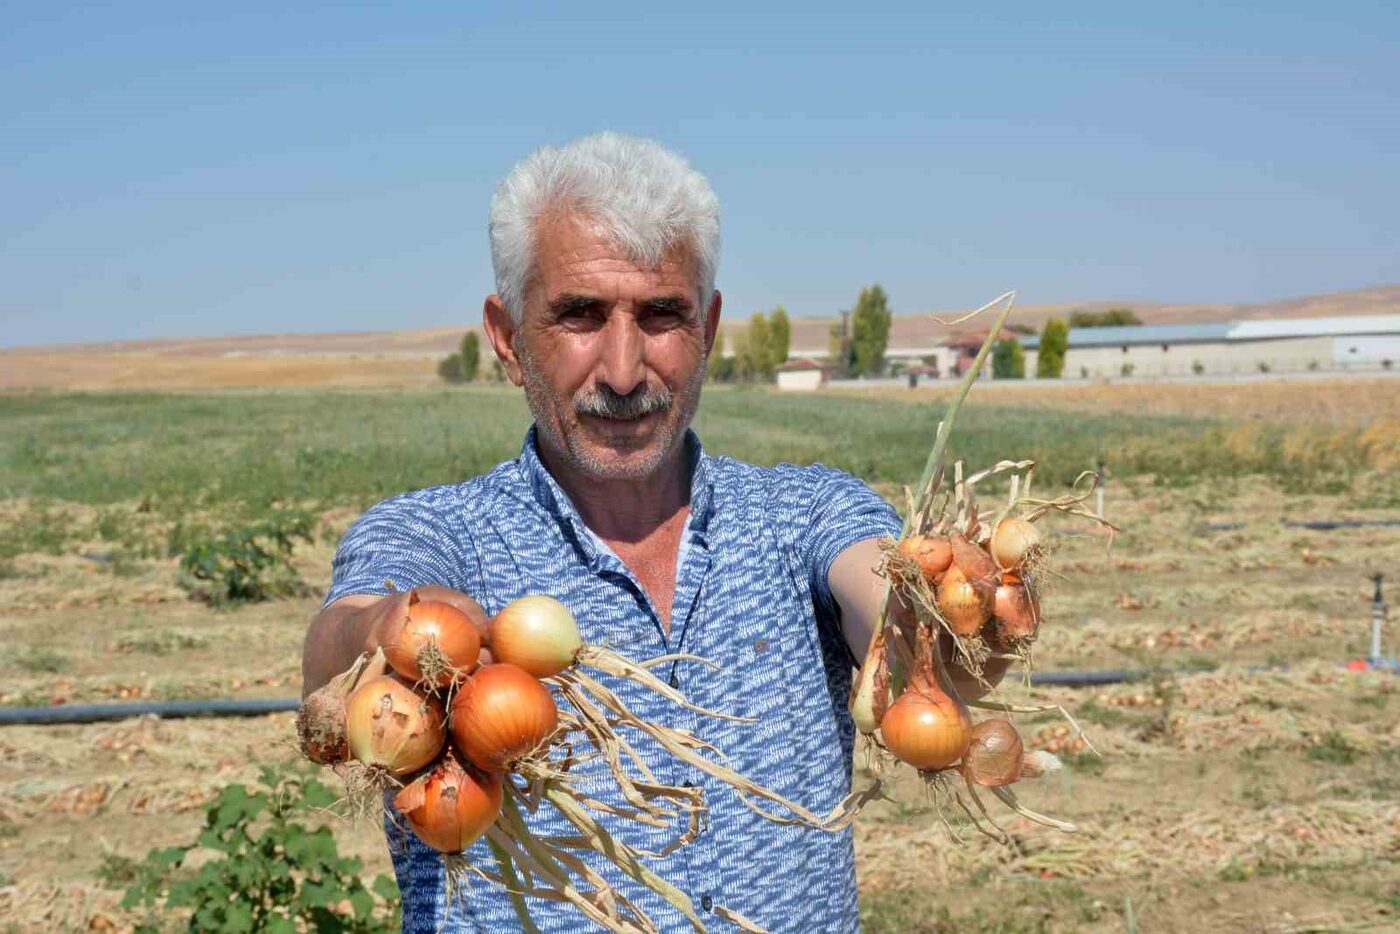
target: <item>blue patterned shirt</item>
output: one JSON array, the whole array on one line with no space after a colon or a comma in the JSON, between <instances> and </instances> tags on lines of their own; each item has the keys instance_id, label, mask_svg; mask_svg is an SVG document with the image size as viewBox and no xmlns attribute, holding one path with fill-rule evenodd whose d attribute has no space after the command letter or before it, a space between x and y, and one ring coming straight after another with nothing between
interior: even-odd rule
<instances>
[{"instance_id":1,"label":"blue patterned shirt","mask_svg":"<svg viewBox=\"0 0 1400 934\"><path fill-rule=\"evenodd\" d=\"M381 501L357 521L338 548L328 603L348 594L384 594L386 578L400 589L438 583L473 595L490 615L526 593L548 593L571 608L586 641L610 647L639 662L668 653L694 653L721 665L719 671L693 662L675 662L662 673L697 705L756 718L750 725L698 716L622 679L607 681L641 717L693 732L725 752L732 767L819 814L829 811L849 792L854 732L846 707L854 659L840 632L838 610L827 583L834 558L856 542L898 532L899 520L888 504L855 477L823 465L762 467L704 454L693 432L686 439L692 474L689 521L683 533L669 635L635 575L592 533L539 459L532 427L520 457L464 483L431 488ZM731 789L671 757L647 738L634 743L663 783L702 786L709 809L707 826L695 841L650 864L664 878L687 893L712 930L732 929L711 911L722 904L773 932L842 932L859 930L852 835L777 824L754 813ZM500 889L477 881L448 905L440 856L404 831L385 825L404 905L404 931L413 933L520 930L511 905ZM667 931L691 930L678 911L598 858L602 873ZM573 932L592 925L573 906L531 899L529 909L541 932ZM619 838L641 849L660 850L676 833L617 819L607 825ZM590 793L623 805L604 763L596 759L572 771ZM573 831L547 805L530 818L532 831L567 835ZM494 859L481 841L466 855L493 870Z\"/></svg>"}]
</instances>

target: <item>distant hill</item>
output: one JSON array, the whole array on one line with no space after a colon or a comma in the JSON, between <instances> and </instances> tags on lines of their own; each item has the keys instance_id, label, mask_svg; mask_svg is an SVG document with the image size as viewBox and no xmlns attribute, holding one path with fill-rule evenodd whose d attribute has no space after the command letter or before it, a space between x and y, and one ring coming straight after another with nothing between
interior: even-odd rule
<instances>
[{"instance_id":1,"label":"distant hill","mask_svg":"<svg viewBox=\"0 0 1400 934\"><path fill-rule=\"evenodd\" d=\"M436 381L435 360L453 351L467 327L383 331L161 339L0 349L0 390L33 387L68 388L172 388L345 385L350 386L431 384ZM1201 323L1241 319L1316 317L1400 313L1400 283L1261 303L1182 304L1121 299L1017 306L1011 322L1038 328L1047 320L1080 309L1132 308L1145 324ZM952 327L938 322L967 311L954 309L943 312L896 313L889 346L924 346L959 331L977 329L978 321ZM792 352L826 350L829 328L839 319L833 316L793 317ZM727 331L742 325L750 312L731 309L732 316L721 328Z\"/></svg>"}]
</instances>

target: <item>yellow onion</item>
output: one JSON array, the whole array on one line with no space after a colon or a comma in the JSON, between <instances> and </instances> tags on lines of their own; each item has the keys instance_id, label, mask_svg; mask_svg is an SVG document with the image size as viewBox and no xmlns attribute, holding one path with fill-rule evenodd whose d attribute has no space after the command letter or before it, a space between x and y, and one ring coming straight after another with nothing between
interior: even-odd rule
<instances>
[{"instance_id":1,"label":"yellow onion","mask_svg":"<svg viewBox=\"0 0 1400 934\"><path fill-rule=\"evenodd\" d=\"M921 770L940 770L950 767L962 757L970 741L972 724L966 707L935 684L924 682L913 684L889 707L880 723L880 735L887 748L899 759Z\"/></svg>"},{"instance_id":2,"label":"yellow onion","mask_svg":"<svg viewBox=\"0 0 1400 934\"><path fill-rule=\"evenodd\" d=\"M902 540L899 544L897 550L900 555L918 565L925 580L932 584L948 568L952 561L952 549L947 539L933 536L913 535Z\"/></svg>"},{"instance_id":3,"label":"yellow onion","mask_svg":"<svg viewBox=\"0 0 1400 934\"><path fill-rule=\"evenodd\" d=\"M530 595L516 600L508 605L489 623L488 639L494 660L515 665L538 678L549 677L572 665L584 645L573 616L561 602L546 595Z\"/></svg>"},{"instance_id":4,"label":"yellow onion","mask_svg":"<svg viewBox=\"0 0 1400 934\"><path fill-rule=\"evenodd\" d=\"M976 723L971 732L971 739L961 767L961 772L968 781L984 787L1001 787L1017 781L1021 775L1024 755L1022 740L1012 724L1004 719L996 718Z\"/></svg>"},{"instance_id":5,"label":"yellow onion","mask_svg":"<svg viewBox=\"0 0 1400 934\"><path fill-rule=\"evenodd\" d=\"M990 552L999 567L1006 569L1019 569L1043 553L1043 538L1038 528L1031 522L1022 518L1008 517L1000 522L993 534L990 543Z\"/></svg>"},{"instance_id":6,"label":"yellow onion","mask_svg":"<svg viewBox=\"0 0 1400 934\"><path fill-rule=\"evenodd\" d=\"M297 717L297 729L302 752L310 761L323 765L342 762L350 758L347 731L346 699L362 680L382 675L387 670L382 652L361 655L346 671L335 676L326 684L304 698Z\"/></svg>"},{"instance_id":7,"label":"yellow onion","mask_svg":"<svg viewBox=\"0 0 1400 934\"><path fill-rule=\"evenodd\" d=\"M518 759L532 752L553 734L558 724L558 712L551 693L540 681L523 669L513 664L498 662L481 668L459 688L452 702L451 733L457 746L473 765L490 772L505 772Z\"/></svg>"},{"instance_id":8,"label":"yellow onion","mask_svg":"<svg viewBox=\"0 0 1400 934\"><path fill-rule=\"evenodd\" d=\"M394 806L405 816L416 836L424 843L442 853L460 853L473 843L491 826L501 810L503 790L501 777L464 767L450 751L433 769L402 789L393 800Z\"/></svg>"},{"instance_id":9,"label":"yellow onion","mask_svg":"<svg viewBox=\"0 0 1400 934\"><path fill-rule=\"evenodd\" d=\"M970 584L986 597L990 598L994 592L998 575L996 564L989 553L983 548L969 541L962 533L952 532L949 537L952 554L952 567L960 570Z\"/></svg>"},{"instance_id":10,"label":"yellow onion","mask_svg":"<svg viewBox=\"0 0 1400 934\"><path fill-rule=\"evenodd\" d=\"M940 612L956 635L967 637L977 633L990 616L992 607L991 592L983 593L970 582L963 571L955 564L944 575L937 592L937 604Z\"/></svg>"},{"instance_id":11,"label":"yellow onion","mask_svg":"<svg viewBox=\"0 0 1400 934\"><path fill-rule=\"evenodd\" d=\"M426 766L441 752L446 740L446 727L443 707L436 699L419 694L397 677L386 675L371 679L359 685L346 699L347 737L350 755L363 764L383 770L394 776L406 775Z\"/></svg>"},{"instance_id":12,"label":"yellow onion","mask_svg":"<svg viewBox=\"0 0 1400 934\"><path fill-rule=\"evenodd\" d=\"M480 630L467 614L451 604L439 601L420 601L413 595L406 615L385 639L383 647L387 661L396 672L413 683L424 682L436 687L445 687L474 668L478 661L481 645Z\"/></svg>"},{"instance_id":13,"label":"yellow onion","mask_svg":"<svg viewBox=\"0 0 1400 934\"><path fill-rule=\"evenodd\" d=\"M1028 585L1021 578L1008 574L997 588L994 602L995 638L1002 645L1009 646L1021 641L1033 638L1037 633L1041 620L1038 602Z\"/></svg>"}]
</instances>

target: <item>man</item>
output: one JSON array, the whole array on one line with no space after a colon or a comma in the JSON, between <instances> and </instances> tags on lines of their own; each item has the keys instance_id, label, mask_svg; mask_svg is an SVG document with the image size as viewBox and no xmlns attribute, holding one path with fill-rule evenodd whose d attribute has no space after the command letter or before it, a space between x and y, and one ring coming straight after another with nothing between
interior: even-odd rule
<instances>
[{"instance_id":1,"label":"man","mask_svg":"<svg viewBox=\"0 0 1400 934\"><path fill-rule=\"evenodd\" d=\"M303 689L313 690L377 643L383 622L402 609L405 596L386 589L420 587L479 616L528 593L548 593L570 606L587 642L606 644L638 661L680 652L703 656L720 668L678 661L662 672L697 704L756 718L750 725L698 717L624 681L615 686L635 711L713 742L740 772L821 814L849 792L854 728L845 708L853 668L868 643L881 595L878 540L899 531L899 519L886 503L855 478L824 466L762 468L706 454L690 428L720 317L721 297L714 284L720 234L717 200L703 176L655 143L605 132L528 156L504 180L491 206L490 237L498 291L485 300L484 329L512 382L524 388L534 420L520 457L468 482L398 496L372 507L349 532L335 556L333 586L306 639ZM726 907L773 931L849 931L858 929L852 836L771 823L748 808L730 789L639 741L660 781L705 789L709 823L697 840L652 865L724 929ZM390 826L391 847L404 901L406 932L519 929L504 893L480 883L449 905L438 854ZM690 929L672 907L613 871L606 874L668 931ZM532 918L542 931L575 931L588 925L573 907L532 900ZM621 838L643 849L660 849L673 834L619 820L612 827ZM540 833L568 832L541 812L531 824ZM489 867L493 859L480 844L467 855ZM589 791L606 796L606 773Z\"/></svg>"}]
</instances>

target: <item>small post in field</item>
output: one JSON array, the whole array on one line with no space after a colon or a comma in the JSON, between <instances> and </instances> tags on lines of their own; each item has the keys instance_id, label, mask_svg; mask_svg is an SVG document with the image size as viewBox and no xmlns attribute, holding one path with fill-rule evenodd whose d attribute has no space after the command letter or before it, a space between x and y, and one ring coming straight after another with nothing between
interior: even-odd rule
<instances>
[{"instance_id":1,"label":"small post in field","mask_svg":"<svg viewBox=\"0 0 1400 934\"><path fill-rule=\"evenodd\" d=\"M1104 506L1104 486L1106 482L1106 472L1104 460L1099 459L1097 463L1095 492L1096 502L1096 514L1101 518L1105 517Z\"/></svg>"},{"instance_id":2,"label":"small post in field","mask_svg":"<svg viewBox=\"0 0 1400 934\"><path fill-rule=\"evenodd\" d=\"M1383 575L1378 572L1373 577L1375 588L1372 606L1372 631L1371 648L1369 661L1373 667L1380 667L1384 660L1382 653L1382 633L1383 625L1388 613L1388 606L1384 600L1382 591Z\"/></svg>"}]
</instances>

